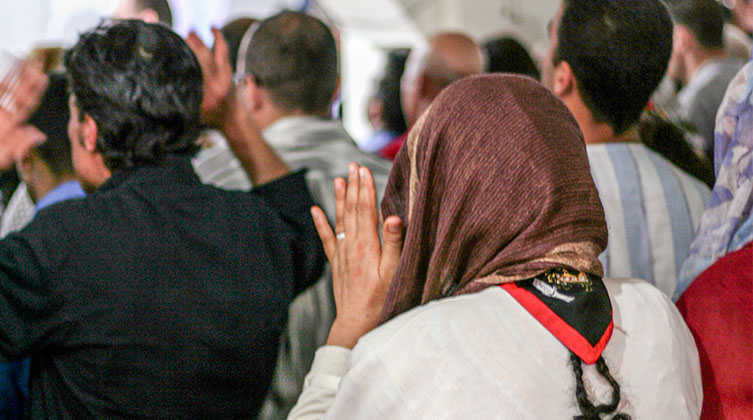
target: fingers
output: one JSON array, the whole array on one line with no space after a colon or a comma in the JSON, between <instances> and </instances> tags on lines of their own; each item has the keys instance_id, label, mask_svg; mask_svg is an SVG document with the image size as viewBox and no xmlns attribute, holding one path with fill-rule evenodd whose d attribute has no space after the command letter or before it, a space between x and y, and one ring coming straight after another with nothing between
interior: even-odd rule
<instances>
[{"instance_id":1,"label":"fingers","mask_svg":"<svg viewBox=\"0 0 753 420\"><path fill-rule=\"evenodd\" d=\"M22 121L26 119L36 107L42 95L46 88L48 82L48 78L35 64L31 63L23 66L20 74L18 88L16 94L16 101L17 111L19 115L19 120Z\"/></svg>"},{"instance_id":2,"label":"fingers","mask_svg":"<svg viewBox=\"0 0 753 420\"><path fill-rule=\"evenodd\" d=\"M382 234L383 238L382 253L380 261L380 277L386 280L391 280L397 268L399 262L403 244L403 225L400 218L394 215L388 217L385 221Z\"/></svg>"},{"instance_id":3,"label":"fingers","mask_svg":"<svg viewBox=\"0 0 753 420\"><path fill-rule=\"evenodd\" d=\"M215 40L213 49L214 55L214 60L217 67L218 74L223 78L223 82L230 83L232 80L232 63L230 63L229 54L229 49L226 41L220 30L213 27L212 30Z\"/></svg>"},{"instance_id":4,"label":"fingers","mask_svg":"<svg viewBox=\"0 0 753 420\"><path fill-rule=\"evenodd\" d=\"M317 232L321 240L326 255L331 265L334 265L334 258L336 247L336 240L335 235L330 227L324 212L317 206L311 207L311 212Z\"/></svg>"},{"instance_id":5,"label":"fingers","mask_svg":"<svg viewBox=\"0 0 753 420\"><path fill-rule=\"evenodd\" d=\"M376 208L376 195L373 177L368 168L364 167L360 167L359 172L359 187L358 210L357 218L359 226L360 232L366 234L370 239L374 240L374 244L378 246L378 232L377 228L378 222L378 214Z\"/></svg>"},{"instance_id":6,"label":"fingers","mask_svg":"<svg viewBox=\"0 0 753 420\"><path fill-rule=\"evenodd\" d=\"M335 232L339 234L340 233L344 233L345 229L344 224L344 213L346 189L346 184L344 178L336 178L334 182L335 194L335 211L336 215L335 224Z\"/></svg>"},{"instance_id":7,"label":"fingers","mask_svg":"<svg viewBox=\"0 0 753 420\"><path fill-rule=\"evenodd\" d=\"M359 165L355 163L351 163L349 166L348 183L345 195L344 232L347 234L354 235L358 233L357 212L360 186Z\"/></svg>"},{"instance_id":8,"label":"fingers","mask_svg":"<svg viewBox=\"0 0 753 420\"><path fill-rule=\"evenodd\" d=\"M0 83L0 107L9 112L12 116L14 122L18 123L25 120L34 109L38 103L47 83L47 76L32 63L28 62L22 62L7 74Z\"/></svg>"}]
</instances>

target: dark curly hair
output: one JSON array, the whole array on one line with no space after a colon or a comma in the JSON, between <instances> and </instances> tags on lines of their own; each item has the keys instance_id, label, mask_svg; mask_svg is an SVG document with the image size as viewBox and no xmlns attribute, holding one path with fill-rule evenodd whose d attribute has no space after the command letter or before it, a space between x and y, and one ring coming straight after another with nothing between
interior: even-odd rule
<instances>
[{"instance_id":1,"label":"dark curly hair","mask_svg":"<svg viewBox=\"0 0 753 420\"><path fill-rule=\"evenodd\" d=\"M667 69L672 49L673 25L668 11L661 0L566 0L558 32L558 43L554 56L554 64L564 61L569 64L578 83L579 92L585 103L597 121L609 124L618 136L636 124L652 93L658 85Z\"/></svg>"},{"instance_id":2,"label":"dark curly hair","mask_svg":"<svg viewBox=\"0 0 753 420\"><path fill-rule=\"evenodd\" d=\"M163 25L145 23L135 19L113 22L104 22L92 31L82 34L77 44L66 53L64 60L71 90L81 119L87 114L96 122L98 131L97 149L102 155L106 166L113 171L149 164L159 164L170 155L192 155L198 150L197 139L199 132L200 110L202 99L202 74L197 60L188 46L179 36Z\"/></svg>"}]
</instances>

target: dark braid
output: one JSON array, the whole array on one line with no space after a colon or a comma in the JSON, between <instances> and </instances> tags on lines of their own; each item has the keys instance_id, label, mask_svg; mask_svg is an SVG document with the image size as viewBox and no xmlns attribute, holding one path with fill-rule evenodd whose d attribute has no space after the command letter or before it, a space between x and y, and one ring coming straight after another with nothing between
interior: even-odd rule
<instances>
[{"instance_id":1,"label":"dark braid","mask_svg":"<svg viewBox=\"0 0 753 420\"><path fill-rule=\"evenodd\" d=\"M612 388L612 401L608 404L601 404L595 407L589 398L583 380L582 360L578 356L571 352L570 357L570 361L576 380L576 397L581 415L574 417L574 420L601 420L601 414L609 414L615 411L620 401L620 387L616 380L612 377L606 364L602 356L596 361L596 368L599 374L609 382ZM630 420L630 416L622 413L619 413L612 417L612 420Z\"/></svg>"}]
</instances>

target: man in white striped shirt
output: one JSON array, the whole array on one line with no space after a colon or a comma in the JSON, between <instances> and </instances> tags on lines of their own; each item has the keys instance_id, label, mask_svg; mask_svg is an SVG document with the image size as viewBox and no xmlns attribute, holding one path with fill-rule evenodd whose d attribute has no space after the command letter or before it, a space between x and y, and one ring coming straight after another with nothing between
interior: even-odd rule
<instances>
[{"instance_id":1,"label":"man in white striped shirt","mask_svg":"<svg viewBox=\"0 0 753 420\"><path fill-rule=\"evenodd\" d=\"M708 199L709 191L706 186L641 144L637 126L640 115L667 68L672 48L672 21L659 0L636 0L629 2L595 0L575 2L564 0L549 26L550 46L542 67L542 82L566 104L577 120L585 138L592 173L604 207L609 231L609 245L600 257L607 277L633 277L645 279L670 296L675 288L676 279Z\"/></svg>"}]
</instances>

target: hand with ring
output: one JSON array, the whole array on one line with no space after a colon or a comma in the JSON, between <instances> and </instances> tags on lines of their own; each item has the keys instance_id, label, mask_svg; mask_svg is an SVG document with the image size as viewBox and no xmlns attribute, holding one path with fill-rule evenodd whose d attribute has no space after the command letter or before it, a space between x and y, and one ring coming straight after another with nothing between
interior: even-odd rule
<instances>
[{"instance_id":1,"label":"hand with ring","mask_svg":"<svg viewBox=\"0 0 753 420\"><path fill-rule=\"evenodd\" d=\"M398 216L390 216L384 222L381 244L378 232L378 216L374 180L369 170L352 163L349 167L348 182L340 178L335 180L336 211L335 232L331 229L323 212L319 207L312 207L312 215L333 273L333 285L337 314L326 344L350 348L354 347L359 338L378 325L389 286L399 263L403 240L403 224Z\"/></svg>"}]
</instances>

